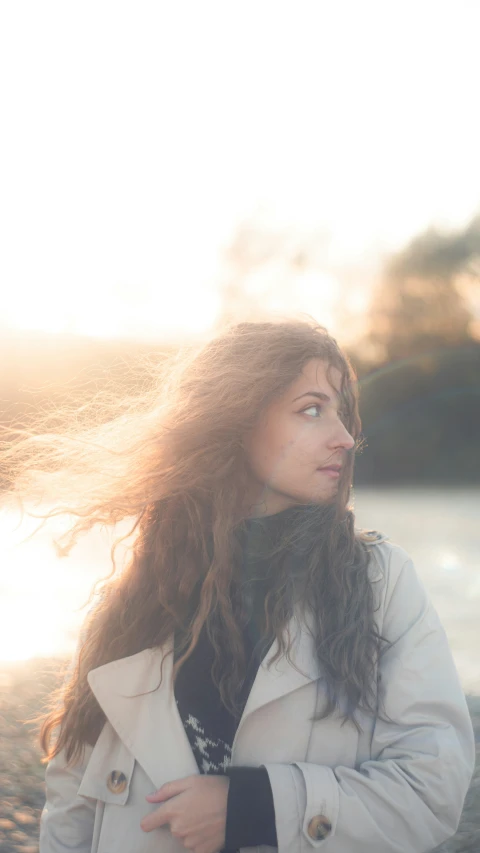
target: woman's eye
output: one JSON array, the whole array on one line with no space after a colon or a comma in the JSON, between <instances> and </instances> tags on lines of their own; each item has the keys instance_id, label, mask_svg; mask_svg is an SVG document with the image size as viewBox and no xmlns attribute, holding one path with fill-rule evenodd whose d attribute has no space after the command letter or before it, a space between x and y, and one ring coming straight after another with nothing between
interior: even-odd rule
<instances>
[{"instance_id":1,"label":"woman's eye","mask_svg":"<svg viewBox=\"0 0 480 853\"><path fill-rule=\"evenodd\" d=\"M308 413L313 411L317 413L317 418L321 416L324 406L317 404L315 404L302 411L302 413ZM348 414L346 410L341 410L338 412L338 416L343 423L345 424L348 418Z\"/></svg>"},{"instance_id":2,"label":"woman's eye","mask_svg":"<svg viewBox=\"0 0 480 853\"><path fill-rule=\"evenodd\" d=\"M308 409L303 410L303 413L306 413L310 411L315 410L320 414L322 409L322 406L318 405L313 405L307 408Z\"/></svg>"}]
</instances>

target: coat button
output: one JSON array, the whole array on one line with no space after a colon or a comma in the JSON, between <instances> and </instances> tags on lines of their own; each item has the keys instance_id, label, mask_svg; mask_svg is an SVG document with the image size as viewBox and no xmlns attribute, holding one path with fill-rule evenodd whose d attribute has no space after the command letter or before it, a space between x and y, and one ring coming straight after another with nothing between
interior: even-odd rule
<instances>
[{"instance_id":1,"label":"coat button","mask_svg":"<svg viewBox=\"0 0 480 853\"><path fill-rule=\"evenodd\" d=\"M112 770L107 777L107 786L112 793L118 794L122 793L125 789L127 785L127 779L124 773L117 770Z\"/></svg>"},{"instance_id":2,"label":"coat button","mask_svg":"<svg viewBox=\"0 0 480 853\"><path fill-rule=\"evenodd\" d=\"M330 821L323 815L315 815L310 821L308 827L308 835L314 840L321 840L325 838L330 834L332 827Z\"/></svg>"}]
</instances>

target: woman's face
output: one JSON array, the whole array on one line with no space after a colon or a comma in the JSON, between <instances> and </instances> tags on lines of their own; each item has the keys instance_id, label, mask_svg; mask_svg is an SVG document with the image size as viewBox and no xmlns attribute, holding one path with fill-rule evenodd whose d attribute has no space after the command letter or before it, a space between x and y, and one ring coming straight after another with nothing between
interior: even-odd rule
<instances>
[{"instance_id":1,"label":"woman's face","mask_svg":"<svg viewBox=\"0 0 480 853\"><path fill-rule=\"evenodd\" d=\"M249 515L271 515L296 504L315 503L330 503L335 500L340 477L326 467L345 465L347 452L356 444L342 422L342 402L338 396L341 380L340 370L330 368L332 386L326 376L327 363L319 359L313 359L305 365L301 374L290 386L283 396L269 405L245 440L248 464L253 477L252 502Z\"/></svg>"}]
</instances>

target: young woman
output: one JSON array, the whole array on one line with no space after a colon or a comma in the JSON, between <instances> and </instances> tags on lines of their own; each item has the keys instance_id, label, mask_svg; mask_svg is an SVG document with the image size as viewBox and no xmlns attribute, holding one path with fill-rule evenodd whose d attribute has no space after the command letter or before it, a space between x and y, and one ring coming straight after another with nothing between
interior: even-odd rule
<instances>
[{"instance_id":1,"label":"young woman","mask_svg":"<svg viewBox=\"0 0 480 853\"><path fill-rule=\"evenodd\" d=\"M407 553L378 534L358 531L348 504L360 428L355 377L347 359L324 329L309 321L239 323L165 368L147 406L61 440L47 437L34 443L36 477L49 489L79 518L72 537L96 524L134 518L136 534L129 563L108 578L86 622L71 671L43 725L40 739L46 754L46 801L41 820L40 853L215 853L249 849L287 853L424 853L455 833L474 768L473 730L445 632ZM26 491L27 463L22 477L17 473L18 489Z\"/></svg>"}]
</instances>

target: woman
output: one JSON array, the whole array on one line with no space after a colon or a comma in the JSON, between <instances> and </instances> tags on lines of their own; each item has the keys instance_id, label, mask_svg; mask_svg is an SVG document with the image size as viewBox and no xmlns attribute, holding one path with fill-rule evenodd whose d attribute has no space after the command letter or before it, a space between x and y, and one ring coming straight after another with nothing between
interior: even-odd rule
<instances>
[{"instance_id":1,"label":"woman","mask_svg":"<svg viewBox=\"0 0 480 853\"><path fill-rule=\"evenodd\" d=\"M109 577L84 627L76 659L42 728L41 742L46 754L46 801L41 820L40 853L172 853L254 849L298 853L322 848L329 853L397 853L429 851L455 833L475 764L472 725L443 628L407 553L378 534L357 531L348 501L360 431L355 378L348 360L324 329L309 321L239 323L166 368L143 409L61 440L46 437L35 445L35 470L43 491L48 488L79 518L71 539L94 524L134 518L136 535L127 567ZM18 490L27 489L28 465L22 478L17 472ZM68 503L69 491L79 497L74 508Z\"/></svg>"}]
</instances>

